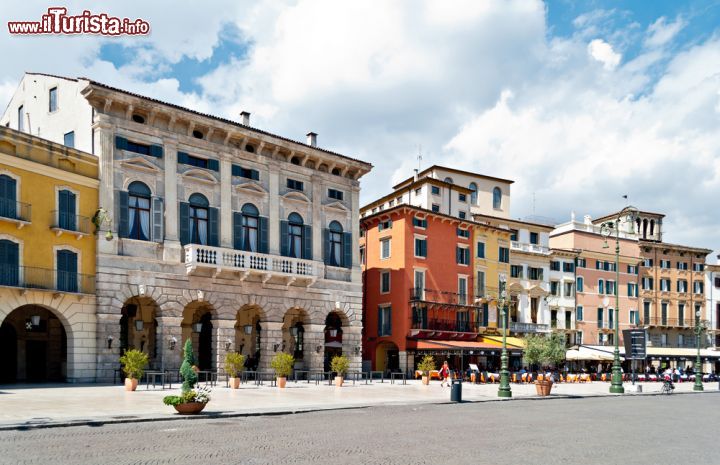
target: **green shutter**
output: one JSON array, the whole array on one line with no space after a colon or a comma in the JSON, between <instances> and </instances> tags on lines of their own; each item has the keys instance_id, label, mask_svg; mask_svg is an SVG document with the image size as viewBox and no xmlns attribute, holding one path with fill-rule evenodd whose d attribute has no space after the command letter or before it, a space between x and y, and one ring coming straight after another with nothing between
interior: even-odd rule
<instances>
[{"instance_id":1,"label":"green shutter","mask_svg":"<svg viewBox=\"0 0 720 465\"><path fill-rule=\"evenodd\" d=\"M219 246L219 217L217 208L208 208L208 245L215 247Z\"/></svg>"},{"instance_id":2,"label":"green shutter","mask_svg":"<svg viewBox=\"0 0 720 465\"><path fill-rule=\"evenodd\" d=\"M177 163L180 164L188 164L189 162L189 156L186 152L182 152L178 151L177 154Z\"/></svg>"},{"instance_id":3,"label":"green shutter","mask_svg":"<svg viewBox=\"0 0 720 465\"><path fill-rule=\"evenodd\" d=\"M303 259L313 260L312 245L312 226L307 225L303 226L304 230L303 237L304 242L303 247L303 253L302 255Z\"/></svg>"},{"instance_id":4,"label":"green shutter","mask_svg":"<svg viewBox=\"0 0 720 465\"><path fill-rule=\"evenodd\" d=\"M157 158L163 158L163 147L159 145L151 145L150 148L150 155Z\"/></svg>"},{"instance_id":5,"label":"green shutter","mask_svg":"<svg viewBox=\"0 0 720 465\"><path fill-rule=\"evenodd\" d=\"M330 263L331 246L330 241L330 230L326 228L323 231L323 257L325 265L329 265Z\"/></svg>"},{"instance_id":6,"label":"green shutter","mask_svg":"<svg viewBox=\"0 0 720 465\"><path fill-rule=\"evenodd\" d=\"M115 139L115 145L117 149L122 150L127 150L127 139L124 138L120 136L116 136Z\"/></svg>"},{"instance_id":7,"label":"green shutter","mask_svg":"<svg viewBox=\"0 0 720 465\"><path fill-rule=\"evenodd\" d=\"M352 233L346 231L343 235L343 261L342 265L350 270L352 268L353 246Z\"/></svg>"},{"instance_id":8,"label":"green shutter","mask_svg":"<svg viewBox=\"0 0 720 465\"><path fill-rule=\"evenodd\" d=\"M282 256L289 256L288 229L288 223L285 219L280 222L280 232L281 248L280 246Z\"/></svg>"},{"instance_id":9,"label":"green shutter","mask_svg":"<svg viewBox=\"0 0 720 465\"><path fill-rule=\"evenodd\" d=\"M179 217L178 219L179 223L180 241L182 245L186 245L190 242L189 213L189 204L182 201L179 205Z\"/></svg>"},{"instance_id":10,"label":"green shutter","mask_svg":"<svg viewBox=\"0 0 720 465\"><path fill-rule=\"evenodd\" d=\"M233 245L234 249L239 250L243 250L243 239L242 230L242 216L243 216L241 212L233 212Z\"/></svg>"},{"instance_id":11,"label":"green shutter","mask_svg":"<svg viewBox=\"0 0 720 465\"><path fill-rule=\"evenodd\" d=\"M129 210L128 206L129 200L129 196L128 192L124 191L118 191L118 213L119 217L118 226L118 236L122 238L124 237L128 237L129 233Z\"/></svg>"},{"instance_id":12,"label":"green shutter","mask_svg":"<svg viewBox=\"0 0 720 465\"><path fill-rule=\"evenodd\" d=\"M265 254L269 253L269 248L268 225L268 217L259 217L259 247L258 251Z\"/></svg>"},{"instance_id":13,"label":"green shutter","mask_svg":"<svg viewBox=\"0 0 720 465\"><path fill-rule=\"evenodd\" d=\"M152 241L159 243L162 243L164 239L164 216L163 199L160 197L152 197L152 209L151 213L152 225Z\"/></svg>"},{"instance_id":14,"label":"green shutter","mask_svg":"<svg viewBox=\"0 0 720 465\"><path fill-rule=\"evenodd\" d=\"M218 171L219 171L219 161L216 159L208 159L208 165L207 165L209 170Z\"/></svg>"}]
</instances>

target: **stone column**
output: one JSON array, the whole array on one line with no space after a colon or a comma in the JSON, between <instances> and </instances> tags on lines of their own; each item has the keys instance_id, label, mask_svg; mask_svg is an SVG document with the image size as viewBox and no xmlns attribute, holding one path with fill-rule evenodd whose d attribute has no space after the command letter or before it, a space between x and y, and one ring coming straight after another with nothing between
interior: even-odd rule
<instances>
[{"instance_id":1,"label":"stone column","mask_svg":"<svg viewBox=\"0 0 720 465\"><path fill-rule=\"evenodd\" d=\"M280 255L280 232L279 225L280 217L279 194L279 164L270 161L269 166L269 185L268 189L269 197L268 225L269 245L269 253L275 255Z\"/></svg>"},{"instance_id":2,"label":"stone column","mask_svg":"<svg viewBox=\"0 0 720 465\"><path fill-rule=\"evenodd\" d=\"M156 318L158 324L157 329L156 337L160 354L160 358L161 368L175 372L178 371L182 362L182 353L184 341L182 339L182 330L181 325L182 321L182 317L177 317L161 316ZM171 340L174 336L175 343L174 347L172 347Z\"/></svg>"},{"instance_id":3,"label":"stone column","mask_svg":"<svg viewBox=\"0 0 720 465\"><path fill-rule=\"evenodd\" d=\"M98 122L94 123L93 130L95 133L95 152L99 158L99 176L100 180L99 191L99 208L103 208L113 223L108 227L113 231L114 239L110 241L106 241L103 234L98 234L97 239L97 247L98 253L117 254L118 246L118 221L115 209L114 174L114 152L115 148L114 139L114 128L106 115L98 115ZM109 225L103 225L101 229L106 229Z\"/></svg>"},{"instance_id":4,"label":"stone column","mask_svg":"<svg viewBox=\"0 0 720 465\"><path fill-rule=\"evenodd\" d=\"M311 200L312 204L312 224L313 260L323 262L322 250L323 244L323 238L322 233L324 226L322 220L322 199L323 190L322 177L318 175L311 176L312 190L312 196Z\"/></svg>"},{"instance_id":5,"label":"stone column","mask_svg":"<svg viewBox=\"0 0 720 465\"><path fill-rule=\"evenodd\" d=\"M307 324L303 326L305 330L304 337L304 354L305 368L311 370L324 370L324 362L325 324ZM316 349L320 347L319 351Z\"/></svg>"},{"instance_id":6,"label":"stone column","mask_svg":"<svg viewBox=\"0 0 720 465\"><path fill-rule=\"evenodd\" d=\"M360 371L362 368L362 330L361 326L344 326L342 336L342 352L350 361L350 371Z\"/></svg>"},{"instance_id":7,"label":"stone column","mask_svg":"<svg viewBox=\"0 0 720 465\"><path fill-rule=\"evenodd\" d=\"M221 197L220 220L220 247L233 248L232 223L232 166L229 155L225 154L221 154L220 167L220 187Z\"/></svg>"},{"instance_id":8,"label":"stone column","mask_svg":"<svg viewBox=\"0 0 720 465\"><path fill-rule=\"evenodd\" d=\"M216 363L215 363L218 374L225 374L224 365L226 354L229 352L235 351L235 320L222 319L222 320L213 320L213 345L215 349L214 353L216 358ZM225 348L228 344L229 341L229 347Z\"/></svg>"},{"instance_id":9,"label":"stone column","mask_svg":"<svg viewBox=\"0 0 720 465\"><path fill-rule=\"evenodd\" d=\"M351 282L356 283L362 283L362 272L361 265L359 262L359 236L360 232L359 211L359 195L360 191L359 186L353 186L351 194L351 209L352 227L351 231L352 235L352 263Z\"/></svg>"},{"instance_id":10,"label":"stone column","mask_svg":"<svg viewBox=\"0 0 720 465\"><path fill-rule=\"evenodd\" d=\"M120 368L119 358L120 356L120 320L121 316L119 312L114 314L106 313L97 313L97 340L96 338L97 353L96 378L98 382L113 382L114 370ZM108 348L108 336L112 337L112 341Z\"/></svg>"},{"instance_id":11,"label":"stone column","mask_svg":"<svg viewBox=\"0 0 720 465\"><path fill-rule=\"evenodd\" d=\"M282 322L261 322L260 343L260 359L258 365L258 370L271 370L270 362L272 358L276 353L281 351L282 345Z\"/></svg>"},{"instance_id":12,"label":"stone column","mask_svg":"<svg viewBox=\"0 0 720 465\"><path fill-rule=\"evenodd\" d=\"M181 261L182 254L178 231L178 212L179 206L178 202L177 189L178 182L177 173L177 141L174 139L163 139L164 151L164 174L165 196L164 200L165 214L165 233L163 253L163 260L178 263Z\"/></svg>"}]
</instances>

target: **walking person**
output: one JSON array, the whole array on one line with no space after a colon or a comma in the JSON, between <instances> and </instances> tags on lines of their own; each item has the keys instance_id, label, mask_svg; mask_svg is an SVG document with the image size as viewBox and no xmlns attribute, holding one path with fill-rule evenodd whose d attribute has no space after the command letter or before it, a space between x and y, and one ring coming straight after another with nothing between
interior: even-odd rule
<instances>
[{"instance_id":1,"label":"walking person","mask_svg":"<svg viewBox=\"0 0 720 465\"><path fill-rule=\"evenodd\" d=\"M442 366L439 373L441 380L441 388L442 386L443 388L446 383L449 387L450 385L449 377L450 375L450 371L447 360L445 361Z\"/></svg>"}]
</instances>

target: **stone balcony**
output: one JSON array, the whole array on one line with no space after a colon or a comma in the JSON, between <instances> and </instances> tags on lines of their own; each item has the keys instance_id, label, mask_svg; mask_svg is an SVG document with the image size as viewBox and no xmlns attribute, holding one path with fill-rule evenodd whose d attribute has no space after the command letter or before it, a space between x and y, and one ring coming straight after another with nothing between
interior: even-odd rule
<instances>
[{"instance_id":1,"label":"stone balcony","mask_svg":"<svg viewBox=\"0 0 720 465\"><path fill-rule=\"evenodd\" d=\"M539 245L537 244L523 243L516 241L511 241L511 250L516 251L522 252L539 254L546 255L550 254L549 248L545 246Z\"/></svg>"},{"instance_id":2,"label":"stone balcony","mask_svg":"<svg viewBox=\"0 0 720 465\"><path fill-rule=\"evenodd\" d=\"M314 261L282 256L237 250L229 248L214 247L194 244L189 244L184 247L185 251L185 264L188 275L209 273L214 277L221 275L235 275L242 281L252 275L258 276L264 284L272 279L278 280L286 285L297 284L309 287L322 275L324 271L322 266Z\"/></svg>"}]
</instances>

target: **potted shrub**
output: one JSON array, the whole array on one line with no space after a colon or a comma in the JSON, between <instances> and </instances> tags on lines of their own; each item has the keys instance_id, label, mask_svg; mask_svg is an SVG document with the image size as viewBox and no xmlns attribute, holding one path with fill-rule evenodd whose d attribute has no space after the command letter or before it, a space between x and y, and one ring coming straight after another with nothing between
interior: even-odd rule
<instances>
[{"instance_id":1,"label":"potted shrub","mask_svg":"<svg viewBox=\"0 0 720 465\"><path fill-rule=\"evenodd\" d=\"M128 391L136 391L138 380L142 378L144 371L148 364L148 355L145 353L136 349L132 349L127 351L121 356L119 360L122 365L122 369L126 376L125 381L125 389Z\"/></svg>"},{"instance_id":2,"label":"potted shrub","mask_svg":"<svg viewBox=\"0 0 720 465\"><path fill-rule=\"evenodd\" d=\"M245 359L244 355L234 352L229 352L226 354L224 368L228 375L230 387L233 389L238 389L240 384L240 378L238 377L238 373L242 372L244 368Z\"/></svg>"},{"instance_id":3,"label":"potted shrub","mask_svg":"<svg viewBox=\"0 0 720 465\"><path fill-rule=\"evenodd\" d=\"M527 364L534 365L556 365L565 359L565 344L564 337L559 334L554 334L550 336L540 335L531 335L525 338L525 342L524 359ZM539 380L535 381L537 395L544 396L549 395L552 387L552 381L543 376L543 380Z\"/></svg>"},{"instance_id":4,"label":"potted shrub","mask_svg":"<svg viewBox=\"0 0 720 465\"><path fill-rule=\"evenodd\" d=\"M189 338L184 345L184 358L181 366L180 373L183 380L180 396L174 395L166 396L162 399L165 405L172 405L179 414L196 414L202 411L210 400L210 389L206 387L196 387L198 378L194 364L194 359L191 340Z\"/></svg>"},{"instance_id":5,"label":"potted shrub","mask_svg":"<svg viewBox=\"0 0 720 465\"><path fill-rule=\"evenodd\" d=\"M293 356L284 352L280 352L275 355L271 361L271 366L274 370L276 374L278 387L285 388L288 375L289 377L292 373L295 360Z\"/></svg>"},{"instance_id":6,"label":"potted shrub","mask_svg":"<svg viewBox=\"0 0 720 465\"><path fill-rule=\"evenodd\" d=\"M435 361L433 356L429 355L425 355L421 361L418 365L418 370L422 371L422 382L424 385L428 385L430 380L430 372L436 369Z\"/></svg>"},{"instance_id":7,"label":"potted shrub","mask_svg":"<svg viewBox=\"0 0 720 465\"><path fill-rule=\"evenodd\" d=\"M336 387L341 387L343 383L344 377L348 370L350 366L350 362L348 358L343 355L335 356L331 361L331 371L336 372L335 383Z\"/></svg>"}]
</instances>

